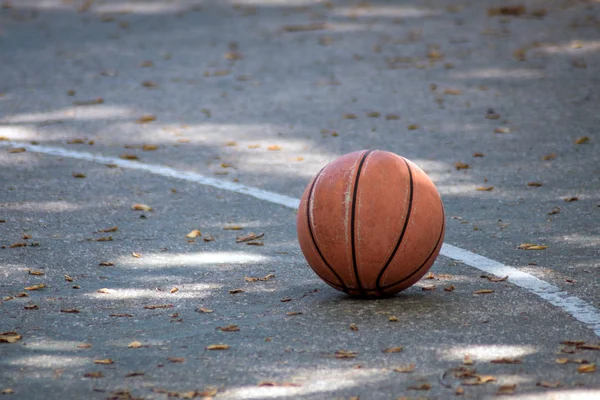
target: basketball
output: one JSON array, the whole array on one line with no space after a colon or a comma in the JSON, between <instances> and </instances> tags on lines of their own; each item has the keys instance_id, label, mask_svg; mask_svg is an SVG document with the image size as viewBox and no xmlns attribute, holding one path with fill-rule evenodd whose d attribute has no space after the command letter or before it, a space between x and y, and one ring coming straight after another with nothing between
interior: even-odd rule
<instances>
[{"instance_id":1,"label":"basketball","mask_svg":"<svg viewBox=\"0 0 600 400\"><path fill-rule=\"evenodd\" d=\"M433 264L442 246L445 230L444 208L439 193L430 178L422 170L409 160L390 152L377 150L372 151L364 150L347 154L326 165L307 186L300 201L297 218L297 234L301 249L309 265L320 278L334 288L353 296L366 297L387 297L408 288L424 276Z\"/></svg>"}]
</instances>

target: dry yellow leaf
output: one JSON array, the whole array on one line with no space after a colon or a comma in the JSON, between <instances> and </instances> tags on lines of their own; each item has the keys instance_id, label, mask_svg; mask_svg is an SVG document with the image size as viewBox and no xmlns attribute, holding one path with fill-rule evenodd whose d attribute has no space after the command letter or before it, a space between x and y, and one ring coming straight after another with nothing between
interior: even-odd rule
<instances>
[{"instance_id":1,"label":"dry yellow leaf","mask_svg":"<svg viewBox=\"0 0 600 400\"><path fill-rule=\"evenodd\" d=\"M0 333L0 343L14 343L22 339L22 338L23 337L16 332L12 331L8 331L6 332Z\"/></svg>"},{"instance_id":2,"label":"dry yellow leaf","mask_svg":"<svg viewBox=\"0 0 600 400\"><path fill-rule=\"evenodd\" d=\"M384 352L382 353L397 353L402 351L403 349L403 347L401 346L395 346L397 347L392 347L381 350Z\"/></svg>"},{"instance_id":3,"label":"dry yellow leaf","mask_svg":"<svg viewBox=\"0 0 600 400\"><path fill-rule=\"evenodd\" d=\"M158 118L154 115L147 114L149 115L144 115L137 119L136 122L138 124L144 124L152 122L156 120Z\"/></svg>"},{"instance_id":4,"label":"dry yellow leaf","mask_svg":"<svg viewBox=\"0 0 600 400\"><path fill-rule=\"evenodd\" d=\"M542 245L537 245L529 243L523 243L518 246L518 249L529 250L544 250L548 248L548 246Z\"/></svg>"},{"instance_id":5,"label":"dry yellow leaf","mask_svg":"<svg viewBox=\"0 0 600 400\"><path fill-rule=\"evenodd\" d=\"M206 347L206 350L227 350L231 347L229 345L225 344L213 344Z\"/></svg>"},{"instance_id":6,"label":"dry yellow leaf","mask_svg":"<svg viewBox=\"0 0 600 400\"><path fill-rule=\"evenodd\" d=\"M490 376L472 375L473 377L470 379L466 380L462 382L462 385L470 386L479 385L487 383L496 381L497 380L494 376Z\"/></svg>"},{"instance_id":7,"label":"dry yellow leaf","mask_svg":"<svg viewBox=\"0 0 600 400\"><path fill-rule=\"evenodd\" d=\"M113 241L113 237L111 236L107 236L109 237L101 237L96 239L96 241L101 242L109 241Z\"/></svg>"},{"instance_id":8,"label":"dry yellow leaf","mask_svg":"<svg viewBox=\"0 0 600 400\"><path fill-rule=\"evenodd\" d=\"M419 129L420 126L417 124L409 124L407 127L408 130L414 130Z\"/></svg>"},{"instance_id":9,"label":"dry yellow leaf","mask_svg":"<svg viewBox=\"0 0 600 400\"><path fill-rule=\"evenodd\" d=\"M523 360L514 358L506 357L502 357L504 358L494 359L490 361L490 362L494 364L521 364Z\"/></svg>"},{"instance_id":10,"label":"dry yellow leaf","mask_svg":"<svg viewBox=\"0 0 600 400\"><path fill-rule=\"evenodd\" d=\"M397 322L400 320L395 316L390 316L388 320L391 322Z\"/></svg>"},{"instance_id":11,"label":"dry yellow leaf","mask_svg":"<svg viewBox=\"0 0 600 400\"><path fill-rule=\"evenodd\" d=\"M464 388L460 387L457 387L455 391L455 395L460 395L464 394Z\"/></svg>"},{"instance_id":12,"label":"dry yellow leaf","mask_svg":"<svg viewBox=\"0 0 600 400\"><path fill-rule=\"evenodd\" d=\"M17 243L14 243L9 246L10 248L14 248L25 247L27 246L27 243L21 242Z\"/></svg>"},{"instance_id":13,"label":"dry yellow leaf","mask_svg":"<svg viewBox=\"0 0 600 400\"><path fill-rule=\"evenodd\" d=\"M244 290L240 288L236 288L238 289L233 289L228 291L229 294L236 294L244 292Z\"/></svg>"},{"instance_id":14,"label":"dry yellow leaf","mask_svg":"<svg viewBox=\"0 0 600 400\"><path fill-rule=\"evenodd\" d=\"M129 153L124 153L118 157L125 160L139 160L139 158L137 155Z\"/></svg>"},{"instance_id":15,"label":"dry yellow leaf","mask_svg":"<svg viewBox=\"0 0 600 400\"><path fill-rule=\"evenodd\" d=\"M242 236L238 236L236 239L236 243L239 243L246 242L264 237L264 233L258 234L257 234L253 232L249 232L248 234Z\"/></svg>"},{"instance_id":16,"label":"dry yellow leaf","mask_svg":"<svg viewBox=\"0 0 600 400\"><path fill-rule=\"evenodd\" d=\"M132 252L132 257L137 258L141 258L141 254L134 252Z\"/></svg>"},{"instance_id":17,"label":"dry yellow leaf","mask_svg":"<svg viewBox=\"0 0 600 400\"><path fill-rule=\"evenodd\" d=\"M580 343L575 346L579 349L592 350L600 350L600 345L589 344L585 343Z\"/></svg>"},{"instance_id":18,"label":"dry yellow leaf","mask_svg":"<svg viewBox=\"0 0 600 400\"><path fill-rule=\"evenodd\" d=\"M167 360L173 363L181 363L185 362L186 359L182 357L168 357Z\"/></svg>"},{"instance_id":19,"label":"dry yellow leaf","mask_svg":"<svg viewBox=\"0 0 600 400\"><path fill-rule=\"evenodd\" d=\"M480 289L482 290L478 290L474 292L472 293L474 294L489 294L494 293L494 290L488 289Z\"/></svg>"},{"instance_id":20,"label":"dry yellow leaf","mask_svg":"<svg viewBox=\"0 0 600 400\"><path fill-rule=\"evenodd\" d=\"M278 151L282 149L282 147L278 145L269 145L267 148L267 150L272 151Z\"/></svg>"},{"instance_id":21,"label":"dry yellow leaf","mask_svg":"<svg viewBox=\"0 0 600 400\"><path fill-rule=\"evenodd\" d=\"M35 304L28 304L30 305L25 305L24 308L26 310L35 310L39 309L39 306Z\"/></svg>"},{"instance_id":22,"label":"dry yellow leaf","mask_svg":"<svg viewBox=\"0 0 600 400\"><path fill-rule=\"evenodd\" d=\"M46 285L42 283L43 284L38 284L30 286L25 287L24 290L32 291L41 289L46 288Z\"/></svg>"},{"instance_id":23,"label":"dry yellow leaf","mask_svg":"<svg viewBox=\"0 0 600 400\"><path fill-rule=\"evenodd\" d=\"M594 363L590 364L580 365L578 368L578 372L581 373L588 373L595 372L596 370L596 365L597 364Z\"/></svg>"},{"instance_id":24,"label":"dry yellow leaf","mask_svg":"<svg viewBox=\"0 0 600 400\"><path fill-rule=\"evenodd\" d=\"M551 153L547 155L541 157L542 160L546 161L550 160L554 160L556 158L556 154L555 153Z\"/></svg>"},{"instance_id":25,"label":"dry yellow leaf","mask_svg":"<svg viewBox=\"0 0 600 400\"><path fill-rule=\"evenodd\" d=\"M568 197L563 199L565 200L563 201L568 202L572 202L577 201L580 199L577 197Z\"/></svg>"},{"instance_id":26,"label":"dry yellow leaf","mask_svg":"<svg viewBox=\"0 0 600 400\"><path fill-rule=\"evenodd\" d=\"M461 162L456 162L455 161L454 166L457 170L466 169L470 168L469 164L468 164Z\"/></svg>"},{"instance_id":27,"label":"dry yellow leaf","mask_svg":"<svg viewBox=\"0 0 600 400\"><path fill-rule=\"evenodd\" d=\"M141 348L143 346L141 342L137 341L132 341L134 342L129 343L127 347L130 348Z\"/></svg>"},{"instance_id":28,"label":"dry yellow leaf","mask_svg":"<svg viewBox=\"0 0 600 400\"><path fill-rule=\"evenodd\" d=\"M422 390L424 391L432 389L430 384L425 382L417 385L412 385L408 387L408 389L413 390Z\"/></svg>"},{"instance_id":29,"label":"dry yellow leaf","mask_svg":"<svg viewBox=\"0 0 600 400\"><path fill-rule=\"evenodd\" d=\"M302 312L298 311L290 311L292 312L287 312L286 315L288 316L292 316L304 314Z\"/></svg>"},{"instance_id":30,"label":"dry yellow leaf","mask_svg":"<svg viewBox=\"0 0 600 400\"><path fill-rule=\"evenodd\" d=\"M94 362L96 364L112 364L115 362L111 359L95 359Z\"/></svg>"},{"instance_id":31,"label":"dry yellow leaf","mask_svg":"<svg viewBox=\"0 0 600 400\"><path fill-rule=\"evenodd\" d=\"M498 389L496 395L510 395L514 394L515 391L517 386L516 384L504 384L506 385L501 385Z\"/></svg>"},{"instance_id":32,"label":"dry yellow leaf","mask_svg":"<svg viewBox=\"0 0 600 400\"><path fill-rule=\"evenodd\" d=\"M367 117L376 118L380 117L381 114L378 112L369 112L365 115L367 115Z\"/></svg>"},{"instance_id":33,"label":"dry yellow leaf","mask_svg":"<svg viewBox=\"0 0 600 400\"><path fill-rule=\"evenodd\" d=\"M21 153L26 151L26 149L22 147L18 147L16 148L12 148L7 151L10 153Z\"/></svg>"},{"instance_id":34,"label":"dry yellow leaf","mask_svg":"<svg viewBox=\"0 0 600 400\"><path fill-rule=\"evenodd\" d=\"M174 288L170 289L170 293L172 294L177 292L180 290L176 287L172 287Z\"/></svg>"},{"instance_id":35,"label":"dry yellow leaf","mask_svg":"<svg viewBox=\"0 0 600 400\"><path fill-rule=\"evenodd\" d=\"M72 176L75 178L86 178L86 174L78 172L74 172L73 174L72 172Z\"/></svg>"},{"instance_id":36,"label":"dry yellow leaf","mask_svg":"<svg viewBox=\"0 0 600 400\"><path fill-rule=\"evenodd\" d=\"M158 150L159 147L157 145L145 144L142 146L142 150L145 151L153 151Z\"/></svg>"},{"instance_id":37,"label":"dry yellow leaf","mask_svg":"<svg viewBox=\"0 0 600 400\"><path fill-rule=\"evenodd\" d=\"M60 312L67 313L71 313L73 314L81 312L79 310L74 308L69 308L71 309L61 309Z\"/></svg>"},{"instance_id":38,"label":"dry yellow leaf","mask_svg":"<svg viewBox=\"0 0 600 400\"><path fill-rule=\"evenodd\" d=\"M506 133L510 133L511 131L511 129L507 127L499 127L494 130L494 133L504 134Z\"/></svg>"},{"instance_id":39,"label":"dry yellow leaf","mask_svg":"<svg viewBox=\"0 0 600 400\"><path fill-rule=\"evenodd\" d=\"M211 313L214 311L211 309L206 308L202 307L200 307L196 309L197 312L206 313Z\"/></svg>"},{"instance_id":40,"label":"dry yellow leaf","mask_svg":"<svg viewBox=\"0 0 600 400\"><path fill-rule=\"evenodd\" d=\"M529 182L528 181L527 186L534 187L539 187L543 186L543 183L539 182Z\"/></svg>"},{"instance_id":41,"label":"dry yellow leaf","mask_svg":"<svg viewBox=\"0 0 600 400\"><path fill-rule=\"evenodd\" d=\"M231 325L230 325L219 327L217 329L223 332L235 332L240 331L240 329L237 325L233 324Z\"/></svg>"},{"instance_id":42,"label":"dry yellow leaf","mask_svg":"<svg viewBox=\"0 0 600 400\"><path fill-rule=\"evenodd\" d=\"M40 276L44 275L44 272L37 270L28 270L28 273L29 275Z\"/></svg>"},{"instance_id":43,"label":"dry yellow leaf","mask_svg":"<svg viewBox=\"0 0 600 400\"><path fill-rule=\"evenodd\" d=\"M100 371L96 371L94 372L89 372L84 374L83 376L89 378L100 378L104 377L103 373Z\"/></svg>"},{"instance_id":44,"label":"dry yellow leaf","mask_svg":"<svg viewBox=\"0 0 600 400\"><path fill-rule=\"evenodd\" d=\"M248 245L257 246L264 246L264 243L260 241L250 241L245 243Z\"/></svg>"},{"instance_id":45,"label":"dry yellow leaf","mask_svg":"<svg viewBox=\"0 0 600 400\"><path fill-rule=\"evenodd\" d=\"M114 226L104 229L103 229L96 231L99 233L105 233L114 232L118 231L118 226Z\"/></svg>"},{"instance_id":46,"label":"dry yellow leaf","mask_svg":"<svg viewBox=\"0 0 600 400\"><path fill-rule=\"evenodd\" d=\"M105 294L109 294L113 292L111 289L106 288L102 288L97 290L97 293Z\"/></svg>"},{"instance_id":47,"label":"dry yellow leaf","mask_svg":"<svg viewBox=\"0 0 600 400\"><path fill-rule=\"evenodd\" d=\"M10 388L5 388L0 391L0 394L4 394L2 395L8 394L12 394L14 393L14 389Z\"/></svg>"},{"instance_id":48,"label":"dry yellow leaf","mask_svg":"<svg viewBox=\"0 0 600 400\"><path fill-rule=\"evenodd\" d=\"M444 288L444 291L451 292L455 290L457 288L453 285L451 285L449 286Z\"/></svg>"},{"instance_id":49,"label":"dry yellow leaf","mask_svg":"<svg viewBox=\"0 0 600 400\"><path fill-rule=\"evenodd\" d=\"M358 331L359 329L357 325L353 323L352 324L351 323L349 327L350 329L350 330L354 331Z\"/></svg>"},{"instance_id":50,"label":"dry yellow leaf","mask_svg":"<svg viewBox=\"0 0 600 400\"><path fill-rule=\"evenodd\" d=\"M590 140L588 136L584 136L575 140L574 143L580 145L578 144L583 144L589 142Z\"/></svg>"},{"instance_id":51,"label":"dry yellow leaf","mask_svg":"<svg viewBox=\"0 0 600 400\"><path fill-rule=\"evenodd\" d=\"M455 89L446 89L445 91L444 89L444 94L453 95L460 95L462 93L461 90Z\"/></svg>"},{"instance_id":52,"label":"dry yellow leaf","mask_svg":"<svg viewBox=\"0 0 600 400\"><path fill-rule=\"evenodd\" d=\"M387 114L385 118L387 119L385 120L399 120L400 118L400 116L396 114Z\"/></svg>"},{"instance_id":53,"label":"dry yellow leaf","mask_svg":"<svg viewBox=\"0 0 600 400\"><path fill-rule=\"evenodd\" d=\"M198 237L203 235L202 234L201 231L197 229L194 229L185 236L186 238L193 239Z\"/></svg>"},{"instance_id":54,"label":"dry yellow leaf","mask_svg":"<svg viewBox=\"0 0 600 400\"><path fill-rule=\"evenodd\" d=\"M395 372L404 373L409 373L415 370L416 365L415 363L411 363L410 365L393 368L394 373Z\"/></svg>"},{"instance_id":55,"label":"dry yellow leaf","mask_svg":"<svg viewBox=\"0 0 600 400\"><path fill-rule=\"evenodd\" d=\"M76 138L70 140L69 141L68 139L67 144L84 144L86 141L86 139Z\"/></svg>"},{"instance_id":56,"label":"dry yellow leaf","mask_svg":"<svg viewBox=\"0 0 600 400\"><path fill-rule=\"evenodd\" d=\"M492 191L494 188L494 186L488 186L486 187L478 187L477 186L476 191Z\"/></svg>"},{"instance_id":57,"label":"dry yellow leaf","mask_svg":"<svg viewBox=\"0 0 600 400\"><path fill-rule=\"evenodd\" d=\"M535 384L538 386L548 388L557 388L562 386L562 383L558 381L554 382L541 381Z\"/></svg>"},{"instance_id":58,"label":"dry yellow leaf","mask_svg":"<svg viewBox=\"0 0 600 400\"><path fill-rule=\"evenodd\" d=\"M143 211L152 211L152 209L150 206L143 204L141 204L137 203L139 204L135 204L132 206L132 210Z\"/></svg>"},{"instance_id":59,"label":"dry yellow leaf","mask_svg":"<svg viewBox=\"0 0 600 400\"><path fill-rule=\"evenodd\" d=\"M355 358L358 353L358 352L343 350L339 350L334 353L336 358L341 359L346 359Z\"/></svg>"}]
</instances>

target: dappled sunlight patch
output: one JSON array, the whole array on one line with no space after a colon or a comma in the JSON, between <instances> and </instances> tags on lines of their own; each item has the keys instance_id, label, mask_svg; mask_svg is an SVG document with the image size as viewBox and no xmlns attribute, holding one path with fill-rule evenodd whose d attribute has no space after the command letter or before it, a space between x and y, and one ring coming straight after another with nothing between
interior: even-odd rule
<instances>
[{"instance_id":1,"label":"dappled sunlight patch","mask_svg":"<svg viewBox=\"0 0 600 400\"><path fill-rule=\"evenodd\" d=\"M344 368L321 368L319 369L296 369L294 376L283 380L299 385L297 386L288 385L266 386L259 386L257 381L257 386L245 386L227 390L220 395L221 398L228 399L246 399L291 398L296 398L300 396L313 395L320 393L331 393L335 391L354 387L358 387L375 382L384 380L388 378L388 374L383 373L381 369L369 368L352 369Z\"/></svg>"},{"instance_id":2,"label":"dappled sunlight patch","mask_svg":"<svg viewBox=\"0 0 600 400\"><path fill-rule=\"evenodd\" d=\"M451 75L453 79L471 79L475 78L482 79L504 79L508 78L515 79L540 79L546 77L543 70L520 68L516 69L500 68L483 68L464 72L456 72Z\"/></svg>"},{"instance_id":3,"label":"dappled sunlight patch","mask_svg":"<svg viewBox=\"0 0 600 400\"><path fill-rule=\"evenodd\" d=\"M17 126L1 125L3 123L7 123L6 121L0 120L0 136L4 140L25 141L32 140L37 138L37 134L33 128L21 126Z\"/></svg>"},{"instance_id":4,"label":"dappled sunlight patch","mask_svg":"<svg viewBox=\"0 0 600 400\"><path fill-rule=\"evenodd\" d=\"M27 347L30 349L46 351L55 351L59 352L68 351L81 351L81 342L77 341L60 340L43 339L43 341L36 342L35 340L31 340L27 342Z\"/></svg>"},{"instance_id":5,"label":"dappled sunlight patch","mask_svg":"<svg viewBox=\"0 0 600 400\"><path fill-rule=\"evenodd\" d=\"M92 359L88 357L79 357L59 355L41 355L37 355L9 358L2 360L2 364L7 365L40 369L41 368L56 368L77 367L89 365Z\"/></svg>"},{"instance_id":6,"label":"dappled sunlight patch","mask_svg":"<svg viewBox=\"0 0 600 400\"><path fill-rule=\"evenodd\" d=\"M60 200L58 201L35 201L12 203L0 203L0 207L11 209L12 211L27 212L42 212L46 213L51 212L72 212L88 208L87 206L70 202Z\"/></svg>"},{"instance_id":7,"label":"dappled sunlight patch","mask_svg":"<svg viewBox=\"0 0 600 400\"><path fill-rule=\"evenodd\" d=\"M193 299L205 296L209 294L213 291L221 288L221 285L213 284L186 284L173 293L168 290L159 291L154 288L150 289L124 288L109 288L108 291L88 293L86 297L94 299L109 300L137 299L141 298L148 299L165 300L173 301L177 299Z\"/></svg>"},{"instance_id":8,"label":"dappled sunlight patch","mask_svg":"<svg viewBox=\"0 0 600 400\"><path fill-rule=\"evenodd\" d=\"M421 18L430 17L441 14L442 10L434 10L429 8L412 6L403 4L394 6L388 5L383 5L364 3L360 3L365 5L363 6L345 6L335 7L332 11L333 15L348 17L376 17L399 18Z\"/></svg>"},{"instance_id":9,"label":"dappled sunlight patch","mask_svg":"<svg viewBox=\"0 0 600 400\"><path fill-rule=\"evenodd\" d=\"M560 390L560 389L544 391L540 393L529 393L531 394L519 393L518 399L522 400L543 400L557 398L555 399L568 400L595 400L600 398L600 389L586 389L582 388L580 389Z\"/></svg>"},{"instance_id":10,"label":"dappled sunlight patch","mask_svg":"<svg viewBox=\"0 0 600 400\"><path fill-rule=\"evenodd\" d=\"M580 248L583 247L588 247L596 249L600 248L600 235L595 235L589 234L587 235L578 233L571 234L560 236L555 239L557 243L561 243L565 242L570 245L575 245Z\"/></svg>"},{"instance_id":11,"label":"dappled sunlight patch","mask_svg":"<svg viewBox=\"0 0 600 400\"><path fill-rule=\"evenodd\" d=\"M142 1L136 0L138 1L122 1L107 3L99 3L92 8L94 12L101 13L122 13L147 15L173 13L185 11L192 5L200 5L203 1L197 1L193 4L188 1L177 1L161 2L150 0Z\"/></svg>"},{"instance_id":12,"label":"dappled sunlight patch","mask_svg":"<svg viewBox=\"0 0 600 400\"><path fill-rule=\"evenodd\" d=\"M565 42L552 44L547 44L540 47L536 48L536 52L544 54L554 55L557 54L582 55L582 54L600 51L600 41L582 40L574 40Z\"/></svg>"},{"instance_id":13,"label":"dappled sunlight patch","mask_svg":"<svg viewBox=\"0 0 600 400\"><path fill-rule=\"evenodd\" d=\"M445 360L454 361L460 361L464 360L465 355L469 355L471 359L477 362L478 361L488 362L500 358L514 358L523 357L528 355L537 353L538 351L537 347L528 345L498 345L491 344L487 345L459 346L452 347L447 350L441 350L438 352L440 357Z\"/></svg>"},{"instance_id":14,"label":"dappled sunlight patch","mask_svg":"<svg viewBox=\"0 0 600 400\"><path fill-rule=\"evenodd\" d=\"M67 120L96 120L120 118L131 118L133 110L127 107L121 106L95 105L92 107L69 107L59 110L35 113L26 113L10 115L0 119L0 123L23 124L27 123L32 124L56 122ZM21 136L19 139L23 139Z\"/></svg>"},{"instance_id":15,"label":"dappled sunlight patch","mask_svg":"<svg viewBox=\"0 0 600 400\"><path fill-rule=\"evenodd\" d=\"M231 264L263 263L269 261L271 257L245 252L236 251L238 252L208 252L169 254L145 254L141 259L132 259L131 256L122 256L117 261L118 265L123 265L151 267L158 268L162 267L183 266L187 266L191 267L196 266Z\"/></svg>"}]
</instances>

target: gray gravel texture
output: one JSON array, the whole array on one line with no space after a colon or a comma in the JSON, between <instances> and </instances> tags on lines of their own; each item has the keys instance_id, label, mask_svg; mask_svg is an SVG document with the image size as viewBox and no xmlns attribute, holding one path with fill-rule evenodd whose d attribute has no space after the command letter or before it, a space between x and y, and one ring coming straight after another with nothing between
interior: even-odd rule
<instances>
[{"instance_id":1,"label":"gray gravel texture","mask_svg":"<svg viewBox=\"0 0 600 400\"><path fill-rule=\"evenodd\" d=\"M440 190L448 216L446 242L521 269L599 308L600 208L600 4L596 1L520 1L496 15L490 11L509 4L501 1L224 1L4 0L0 9L0 136L3 140L29 142L112 156L138 155L140 162L165 165L298 197L319 168L342 154L365 148L387 149L411 159L427 172ZM0 343L0 391L9 399L157 399L211 396L224 399L330 399L453 398L462 387L464 398L491 399L501 390L518 399L600 398L600 372L578 373L578 363L559 364L557 358L598 363L598 352L559 343L577 339L596 346L600 339L584 325L536 296L505 282L489 282L478 270L440 256L431 270L434 276L389 299L365 301L351 298L328 287L308 267L296 242L295 211L249 197L147 173L0 147L0 333L13 330L23 337L15 343ZM264 247L235 243L236 236L251 232L264 233ZM549 246L543 251L518 250L521 242ZM477 377L458 378L459 368L476 369ZM148 204L153 211L133 211L134 203ZM191 240L184 235L197 228L204 236ZM228 344L229 350L205 350L211 344ZM353 358L336 358L339 350L356 352ZM136 123L143 115L155 115L156 121ZM26 292L25 287L41 283L47 288ZM248 282L245 278L270 276L269 280ZM413 364L409 374L393 370ZM240 331L222 332L228 325L237 325ZM400 346L402 351L388 354L382 350ZM475 295L481 289L493 289L495 293ZM239 224L241 232L222 229ZM102 377L85 377L90 372L102 372ZM117 225L118 231L96 233ZM113 364L93 363L108 358Z\"/></svg>"}]
</instances>

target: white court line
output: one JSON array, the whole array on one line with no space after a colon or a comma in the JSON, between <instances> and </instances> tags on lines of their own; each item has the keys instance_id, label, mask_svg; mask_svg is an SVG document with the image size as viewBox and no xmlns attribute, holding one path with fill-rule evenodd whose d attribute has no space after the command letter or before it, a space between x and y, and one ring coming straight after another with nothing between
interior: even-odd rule
<instances>
[{"instance_id":1,"label":"white court line","mask_svg":"<svg viewBox=\"0 0 600 400\"><path fill-rule=\"evenodd\" d=\"M508 276L508 281L536 295L569 314L592 330L600 338L600 311L592 305L577 297L571 295L557 287L520 270L449 244L444 243L440 252L443 256L465 263L470 266L498 277ZM0 142L0 146L7 147L22 147L31 152L58 156L104 164L114 164L120 167L145 171L153 174L192 182L250 196L297 210L300 200L276 193L239 184L220 180L192 172L178 170L160 165L150 164L110 157L79 151L72 151L64 148L35 145L19 142Z\"/></svg>"}]
</instances>

